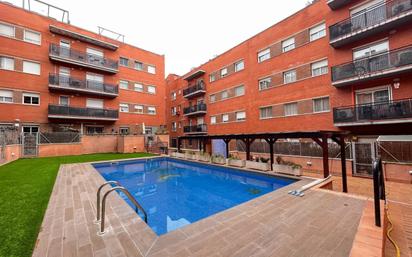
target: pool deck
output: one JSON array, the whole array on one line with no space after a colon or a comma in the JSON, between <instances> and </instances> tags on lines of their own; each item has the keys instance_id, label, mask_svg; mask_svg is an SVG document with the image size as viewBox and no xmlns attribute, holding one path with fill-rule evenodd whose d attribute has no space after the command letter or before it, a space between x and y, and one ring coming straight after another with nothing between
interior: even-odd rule
<instances>
[{"instance_id":1,"label":"pool deck","mask_svg":"<svg viewBox=\"0 0 412 257\"><path fill-rule=\"evenodd\" d=\"M159 237L138 217L134 211L118 194L114 193L109 196L106 216L108 232L101 236L97 235L99 226L94 223L96 216L96 189L106 180L88 163L64 165L60 167L33 254L34 257L79 256L120 256L175 256L179 257L192 256L224 257L229 256L287 256L296 257L349 256L365 203L364 199L318 189L309 190L304 197L297 197L286 194L288 190L295 189L311 181L304 178L300 181L237 206L192 224Z\"/></svg>"}]
</instances>

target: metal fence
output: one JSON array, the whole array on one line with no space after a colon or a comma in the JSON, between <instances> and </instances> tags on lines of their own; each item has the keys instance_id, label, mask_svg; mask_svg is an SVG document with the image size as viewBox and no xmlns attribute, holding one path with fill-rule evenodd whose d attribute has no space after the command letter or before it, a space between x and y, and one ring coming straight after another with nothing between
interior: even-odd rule
<instances>
[{"instance_id":1,"label":"metal fence","mask_svg":"<svg viewBox=\"0 0 412 257\"><path fill-rule=\"evenodd\" d=\"M42 144L65 143L79 143L81 139L80 133L72 132L42 132L44 133L39 133L39 143Z\"/></svg>"},{"instance_id":2,"label":"metal fence","mask_svg":"<svg viewBox=\"0 0 412 257\"><path fill-rule=\"evenodd\" d=\"M379 142L377 147L379 155L380 155L382 160L384 161L391 162L397 162L412 163L412 142Z\"/></svg>"}]
</instances>

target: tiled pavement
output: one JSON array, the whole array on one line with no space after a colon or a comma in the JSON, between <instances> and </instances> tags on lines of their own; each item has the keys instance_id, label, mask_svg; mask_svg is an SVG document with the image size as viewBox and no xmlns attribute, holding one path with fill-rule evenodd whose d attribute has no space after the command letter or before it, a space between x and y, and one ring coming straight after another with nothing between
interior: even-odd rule
<instances>
[{"instance_id":1,"label":"tiled pavement","mask_svg":"<svg viewBox=\"0 0 412 257\"><path fill-rule=\"evenodd\" d=\"M352 245L365 200L332 193L324 190L309 190L303 198L288 195L287 192L309 182L304 180L222 212L190 225L159 237L151 230L117 194L113 193L108 199L107 220L108 232L102 236L97 236L98 226L94 223L95 215L96 188L105 181L90 164L61 165L33 255L37 257L76 256L159 256L163 257L172 256L184 257L191 256L225 257L234 256L289 256L293 257L326 256L332 257L348 256Z\"/></svg>"}]
</instances>

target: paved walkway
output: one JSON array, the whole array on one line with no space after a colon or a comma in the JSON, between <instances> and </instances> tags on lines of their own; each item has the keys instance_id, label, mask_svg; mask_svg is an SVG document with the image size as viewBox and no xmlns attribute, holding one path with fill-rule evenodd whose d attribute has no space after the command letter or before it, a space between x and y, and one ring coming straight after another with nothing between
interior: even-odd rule
<instances>
[{"instance_id":1,"label":"paved walkway","mask_svg":"<svg viewBox=\"0 0 412 257\"><path fill-rule=\"evenodd\" d=\"M37 257L76 256L159 256L163 257L172 256L184 257L189 256L227 257L232 256L264 256L319 257L326 256L330 257L349 256L353 241L365 201L359 198L355 198L322 190L309 190L304 198L287 195L287 190L298 188L309 181L303 180L192 224L159 237L151 230L117 194L112 194L108 200L109 204L107 212L109 232L102 236L97 236L98 226L93 223L95 216L95 195L97 187L105 181L90 164L61 165L33 255Z\"/></svg>"}]
</instances>

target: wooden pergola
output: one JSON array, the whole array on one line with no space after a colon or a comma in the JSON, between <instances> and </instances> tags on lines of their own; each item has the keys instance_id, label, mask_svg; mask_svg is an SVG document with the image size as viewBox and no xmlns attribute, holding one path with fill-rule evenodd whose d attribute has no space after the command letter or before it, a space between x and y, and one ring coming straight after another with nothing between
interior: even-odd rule
<instances>
[{"instance_id":1,"label":"wooden pergola","mask_svg":"<svg viewBox=\"0 0 412 257\"><path fill-rule=\"evenodd\" d=\"M274 145L278 139L298 139L302 138L311 139L317 143L322 148L323 156L323 173L325 178L329 176L330 172L329 167L329 155L328 138L340 145L340 151L342 175L342 182L343 192L347 192L346 156L345 151L345 139L349 133L341 131L312 131L308 132L293 132L263 133L241 134L202 135L191 135L181 136L177 138L177 145L178 151L180 151L182 140L199 140L199 150L206 150L206 145L210 140L217 139L223 140L226 144L226 156L229 156L229 144L231 140L240 140L244 142L246 146L246 159L251 160L250 149L251 144L257 139L264 140L269 144L271 169L272 169L274 161Z\"/></svg>"}]
</instances>

